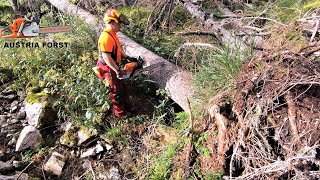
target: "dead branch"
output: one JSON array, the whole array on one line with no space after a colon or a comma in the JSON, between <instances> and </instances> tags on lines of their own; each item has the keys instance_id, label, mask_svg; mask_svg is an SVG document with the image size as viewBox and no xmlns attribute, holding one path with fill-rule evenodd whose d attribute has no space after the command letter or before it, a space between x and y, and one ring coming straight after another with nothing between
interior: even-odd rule
<instances>
[{"instance_id":1,"label":"dead branch","mask_svg":"<svg viewBox=\"0 0 320 180\"><path fill-rule=\"evenodd\" d=\"M92 174L93 178L93 180L97 180L96 179L95 173L92 166L92 162L90 162L90 170Z\"/></svg>"},{"instance_id":2,"label":"dead branch","mask_svg":"<svg viewBox=\"0 0 320 180\"><path fill-rule=\"evenodd\" d=\"M10 1L12 5L13 10L16 12L19 10L19 5L18 0L10 0Z\"/></svg>"},{"instance_id":3,"label":"dead branch","mask_svg":"<svg viewBox=\"0 0 320 180\"><path fill-rule=\"evenodd\" d=\"M314 48L312 47L318 46L318 42L312 42L314 43L310 43L301 47L298 52L299 53L301 54L299 55L303 55L304 51L309 48Z\"/></svg>"},{"instance_id":4,"label":"dead branch","mask_svg":"<svg viewBox=\"0 0 320 180\"><path fill-rule=\"evenodd\" d=\"M22 174L28 169L28 167L34 163L33 160L21 171L16 179L19 179Z\"/></svg>"},{"instance_id":5,"label":"dead branch","mask_svg":"<svg viewBox=\"0 0 320 180\"><path fill-rule=\"evenodd\" d=\"M295 104L293 101L293 96L291 92L288 92L284 97L288 105L288 118L290 123L290 127L292 132L294 136L298 136L298 130L296 120L297 116L297 112Z\"/></svg>"},{"instance_id":6,"label":"dead branch","mask_svg":"<svg viewBox=\"0 0 320 180\"><path fill-rule=\"evenodd\" d=\"M218 128L218 153L222 155L225 151L225 146L227 141L226 140L225 129L226 131L226 124L228 123L227 118L223 116L220 112L220 107L217 105L212 105L208 110L209 115L210 113L210 118L214 118L216 120L216 124Z\"/></svg>"},{"instance_id":7,"label":"dead branch","mask_svg":"<svg viewBox=\"0 0 320 180\"><path fill-rule=\"evenodd\" d=\"M314 53L318 51L320 51L320 47L318 47L302 55L305 57L308 57Z\"/></svg>"},{"instance_id":8,"label":"dead branch","mask_svg":"<svg viewBox=\"0 0 320 180\"><path fill-rule=\"evenodd\" d=\"M189 42L185 43L182 45L175 51L174 56L175 57L179 57L179 56L181 49L185 49L187 47L197 47L210 48L214 48L214 46L210 44L206 43L192 43Z\"/></svg>"},{"instance_id":9,"label":"dead branch","mask_svg":"<svg viewBox=\"0 0 320 180\"><path fill-rule=\"evenodd\" d=\"M163 0L158 2L157 4L150 15L148 19L148 23L145 29L145 34L149 34L149 32L153 30L153 31L156 30L161 27L163 29L168 28L170 25L170 18L172 15L172 7L173 1L171 0Z\"/></svg>"},{"instance_id":10,"label":"dead branch","mask_svg":"<svg viewBox=\"0 0 320 180\"><path fill-rule=\"evenodd\" d=\"M237 33L236 36L244 36L248 35L253 36L269 36L272 34L270 32L266 32L254 33L247 33L243 32L245 33Z\"/></svg>"},{"instance_id":11,"label":"dead branch","mask_svg":"<svg viewBox=\"0 0 320 180\"><path fill-rule=\"evenodd\" d=\"M248 46L239 38L234 36L234 33L231 31L226 29L223 25L223 23L218 22L212 17L209 14L202 11L200 6L196 5L189 1L184 1L180 0L179 2L182 3L185 8L189 11L192 16L193 17L198 19L203 22L204 22L204 26L212 31L217 32L217 34L216 38L222 43L229 46L230 47L235 49L239 49L240 47L240 51L244 51L244 49ZM228 13L224 13L229 15L234 13L230 12Z\"/></svg>"},{"instance_id":12,"label":"dead branch","mask_svg":"<svg viewBox=\"0 0 320 180\"><path fill-rule=\"evenodd\" d=\"M173 34L182 35L186 35L184 36L189 35L211 35L216 37L217 35L217 33L216 32L206 31L190 31L188 32L173 32Z\"/></svg>"},{"instance_id":13,"label":"dead branch","mask_svg":"<svg viewBox=\"0 0 320 180\"><path fill-rule=\"evenodd\" d=\"M283 23L273 19L265 17L245 17L240 20L252 19L257 20L255 19L267 20L275 23L285 27L288 27L288 25L284 24Z\"/></svg>"},{"instance_id":14,"label":"dead branch","mask_svg":"<svg viewBox=\"0 0 320 180\"><path fill-rule=\"evenodd\" d=\"M190 98L187 98L189 113L189 117L190 115L189 120L190 123L189 128L191 133L193 133L194 127L194 116L192 112L191 105L189 99ZM192 134L191 135L192 137Z\"/></svg>"},{"instance_id":15,"label":"dead branch","mask_svg":"<svg viewBox=\"0 0 320 180\"><path fill-rule=\"evenodd\" d=\"M262 32L264 29L252 26L245 25L247 26L242 26L242 28L249 29L259 32Z\"/></svg>"},{"instance_id":16,"label":"dead branch","mask_svg":"<svg viewBox=\"0 0 320 180\"><path fill-rule=\"evenodd\" d=\"M230 178L231 180L232 178L232 173L234 169L233 165L234 159L237 153L238 149L240 145L240 141L243 139L240 137L240 140L237 141L236 146L233 150L233 154L231 155L230 166L229 170Z\"/></svg>"},{"instance_id":17,"label":"dead branch","mask_svg":"<svg viewBox=\"0 0 320 180\"><path fill-rule=\"evenodd\" d=\"M299 156L292 157L284 161L277 161L271 164L254 169L255 170L251 173L248 173L242 176L232 178L234 177L230 176L230 177L225 176L224 179L240 180L247 179L254 179L261 176L262 175L266 176L266 175L278 172L283 172L289 169L292 165L294 161L299 160L315 161L316 159L316 157L315 156L305 155L297 155ZM314 147L314 148L315 149L317 146Z\"/></svg>"},{"instance_id":18,"label":"dead branch","mask_svg":"<svg viewBox=\"0 0 320 180\"><path fill-rule=\"evenodd\" d=\"M319 19L316 23L316 25L311 37L310 42L311 43L314 39L317 32L318 32L320 20Z\"/></svg>"},{"instance_id":19,"label":"dead branch","mask_svg":"<svg viewBox=\"0 0 320 180\"><path fill-rule=\"evenodd\" d=\"M182 152L183 154L183 156L180 156L180 159L184 174L183 173L184 179L188 179L191 175L191 173L193 173L190 167L191 160L192 156L193 146L193 135L194 129L193 131L194 122L194 118L191 107L190 103L189 98L187 98L189 105L188 109L189 113L189 120L190 122L188 134L188 141Z\"/></svg>"}]
</instances>

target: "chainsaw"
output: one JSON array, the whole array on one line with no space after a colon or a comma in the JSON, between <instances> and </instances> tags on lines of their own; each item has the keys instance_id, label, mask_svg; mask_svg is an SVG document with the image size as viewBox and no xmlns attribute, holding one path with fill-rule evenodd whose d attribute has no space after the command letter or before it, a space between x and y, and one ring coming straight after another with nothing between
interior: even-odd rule
<instances>
[{"instance_id":1,"label":"chainsaw","mask_svg":"<svg viewBox=\"0 0 320 180\"><path fill-rule=\"evenodd\" d=\"M123 68L120 68L124 70L125 74L120 78L118 79L129 79L133 75L136 70L142 68L142 66L144 62L144 61L140 56L137 58L131 58L126 60L126 62L124 62ZM99 67L94 67L92 68L94 72L98 77L102 82L103 80L100 69Z\"/></svg>"},{"instance_id":2,"label":"chainsaw","mask_svg":"<svg viewBox=\"0 0 320 180\"><path fill-rule=\"evenodd\" d=\"M31 21L24 18L18 18L14 20L12 25L10 25L5 28L0 30L0 37L3 38L9 38L13 39L18 38L30 38L39 36L39 34L47 33L51 33L66 32L71 30L71 26L66 26L46 27L40 27L39 25L39 21ZM3 31L4 33L6 31L12 31L13 34L9 35L3 35Z\"/></svg>"}]
</instances>

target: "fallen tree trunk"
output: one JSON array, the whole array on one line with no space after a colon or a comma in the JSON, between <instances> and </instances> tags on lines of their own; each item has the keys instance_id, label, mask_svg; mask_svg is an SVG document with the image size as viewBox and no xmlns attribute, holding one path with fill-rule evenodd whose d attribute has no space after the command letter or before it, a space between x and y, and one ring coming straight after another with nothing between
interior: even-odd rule
<instances>
[{"instance_id":1,"label":"fallen tree trunk","mask_svg":"<svg viewBox=\"0 0 320 180\"><path fill-rule=\"evenodd\" d=\"M222 44L232 48L233 49L238 50L238 48L241 52L245 52L245 50L251 48L252 44L256 50L260 50L264 49L263 46L263 38L259 36L268 35L268 32L261 32L258 34L256 34L255 30L248 31L248 29L243 27L242 19L248 15L240 15L234 14L231 10L224 6L223 2L217 1L214 2L216 6L224 15L220 16L215 15L215 14L202 11L203 7L202 9L199 5L194 4L190 1L180 0L180 4L186 8L193 17L201 21L206 29L212 32L220 42ZM216 21L214 17L221 19L223 20ZM232 27L234 29L226 28L228 27ZM251 27L253 28L258 29L255 27ZM241 35L239 38L239 34Z\"/></svg>"},{"instance_id":2,"label":"fallen tree trunk","mask_svg":"<svg viewBox=\"0 0 320 180\"><path fill-rule=\"evenodd\" d=\"M140 55L145 61L143 69L143 73L147 74L159 87L168 90L172 99L184 110L188 111L188 98L192 100L191 96L192 97L194 93L194 88L192 85L192 74L185 70L157 55L145 48L140 45L123 34L119 32L118 35L121 42L127 54L135 56ZM71 4L65 0L46 0L62 12L71 16L82 18L84 21L86 23L94 29L98 30L103 28L103 24L98 22L101 21L95 16L84 10L80 8L75 5ZM192 107L195 103L195 101L191 101Z\"/></svg>"},{"instance_id":3,"label":"fallen tree trunk","mask_svg":"<svg viewBox=\"0 0 320 180\"><path fill-rule=\"evenodd\" d=\"M219 39L222 44L228 45L236 49L241 48L239 49L244 50L247 46L242 40L237 37L230 31L223 27L225 23L218 22L213 19L213 15L206 13L202 11L201 10L200 6L196 5L189 1L181 1L181 2L185 8L189 11L192 16L193 17L200 20L204 22L204 26L211 30L215 33L215 36ZM231 11L227 13L227 10L225 10L224 13L229 15L233 13Z\"/></svg>"}]
</instances>

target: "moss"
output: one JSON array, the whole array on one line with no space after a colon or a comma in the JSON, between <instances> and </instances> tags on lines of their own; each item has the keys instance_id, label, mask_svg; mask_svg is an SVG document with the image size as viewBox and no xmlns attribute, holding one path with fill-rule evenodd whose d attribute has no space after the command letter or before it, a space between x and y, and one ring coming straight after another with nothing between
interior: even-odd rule
<instances>
[{"instance_id":1,"label":"moss","mask_svg":"<svg viewBox=\"0 0 320 180\"><path fill-rule=\"evenodd\" d=\"M26 102L31 104L35 103L39 103L44 101L44 100L48 98L48 94L44 92L39 92L41 93L36 93L28 94L25 100L26 100Z\"/></svg>"},{"instance_id":2,"label":"moss","mask_svg":"<svg viewBox=\"0 0 320 180\"><path fill-rule=\"evenodd\" d=\"M89 128L85 126L81 126L79 127L80 129L80 133L85 134L89 137L91 137L97 135L98 133L96 129Z\"/></svg>"},{"instance_id":3,"label":"moss","mask_svg":"<svg viewBox=\"0 0 320 180\"><path fill-rule=\"evenodd\" d=\"M107 114L107 113L110 109L110 106L107 102L103 104L101 108L99 108L97 113L95 114L94 121L100 125L102 125L105 118Z\"/></svg>"},{"instance_id":4,"label":"moss","mask_svg":"<svg viewBox=\"0 0 320 180\"><path fill-rule=\"evenodd\" d=\"M60 138L60 143L69 147L75 147L73 146L77 145L76 133L78 128L74 126L72 127L63 134Z\"/></svg>"},{"instance_id":5,"label":"moss","mask_svg":"<svg viewBox=\"0 0 320 180\"><path fill-rule=\"evenodd\" d=\"M104 120L106 116L106 113L102 112L98 112L95 117L95 122L96 122L100 125L102 125Z\"/></svg>"}]
</instances>

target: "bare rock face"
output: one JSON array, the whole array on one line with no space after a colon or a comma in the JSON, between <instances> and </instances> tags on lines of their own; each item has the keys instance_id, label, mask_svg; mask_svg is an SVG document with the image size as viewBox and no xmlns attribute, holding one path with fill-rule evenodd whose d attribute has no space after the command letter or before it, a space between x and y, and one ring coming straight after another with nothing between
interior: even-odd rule
<instances>
[{"instance_id":1,"label":"bare rock face","mask_svg":"<svg viewBox=\"0 0 320 180\"><path fill-rule=\"evenodd\" d=\"M0 161L0 172L4 171L11 168L12 166L10 164Z\"/></svg>"},{"instance_id":2,"label":"bare rock face","mask_svg":"<svg viewBox=\"0 0 320 180\"><path fill-rule=\"evenodd\" d=\"M109 170L109 173L108 178L111 180L117 180L121 179L121 177L119 173L119 170L117 168L113 167Z\"/></svg>"},{"instance_id":3,"label":"bare rock face","mask_svg":"<svg viewBox=\"0 0 320 180\"><path fill-rule=\"evenodd\" d=\"M31 103L25 102L26 119L27 119L29 125L31 125L37 128L41 128L53 125L57 117L57 115L47 101L43 100L42 101L38 103Z\"/></svg>"},{"instance_id":4,"label":"bare rock face","mask_svg":"<svg viewBox=\"0 0 320 180\"><path fill-rule=\"evenodd\" d=\"M42 141L42 137L39 131L33 126L26 126L21 132L17 141L16 147L16 151L20 151L24 149L30 148L33 149L40 145Z\"/></svg>"},{"instance_id":5,"label":"bare rock face","mask_svg":"<svg viewBox=\"0 0 320 180\"><path fill-rule=\"evenodd\" d=\"M55 175L60 176L62 172L65 162L64 163L65 158L64 156L56 152L53 152L52 155L44 166L44 170L48 172L50 172Z\"/></svg>"},{"instance_id":6,"label":"bare rock face","mask_svg":"<svg viewBox=\"0 0 320 180\"><path fill-rule=\"evenodd\" d=\"M104 152L104 150L103 146L98 143L95 147L90 148L83 153L82 153L80 157L83 158L87 157L94 156L102 152L103 150Z\"/></svg>"},{"instance_id":7,"label":"bare rock face","mask_svg":"<svg viewBox=\"0 0 320 180\"><path fill-rule=\"evenodd\" d=\"M24 173L21 174L19 173L16 174L11 176L1 175L0 174L0 179L3 180L18 180L16 179L21 180L28 180L29 178L28 179L28 174Z\"/></svg>"},{"instance_id":8,"label":"bare rock face","mask_svg":"<svg viewBox=\"0 0 320 180\"><path fill-rule=\"evenodd\" d=\"M37 103L29 104L31 103L26 103L25 107L26 111L26 117L28 121L28 124L33 126L36 127L40 126L40 121L41 119L44 115L44 104L42 103Z\"/></svg>"},{"instance_id":9,"label":"bare rock face","mask_svg":"<svg viewBox=\"0 0 320 180\"><path fill-rule=\"evenodd\" d=\"M84 128L79 128L81 129L77 132L78 138L78 146L79 146L85 142L92 137L97 135L98 134L97 130L88 128L86 127L82 127Z\"/></svg>"}]
</instances>

